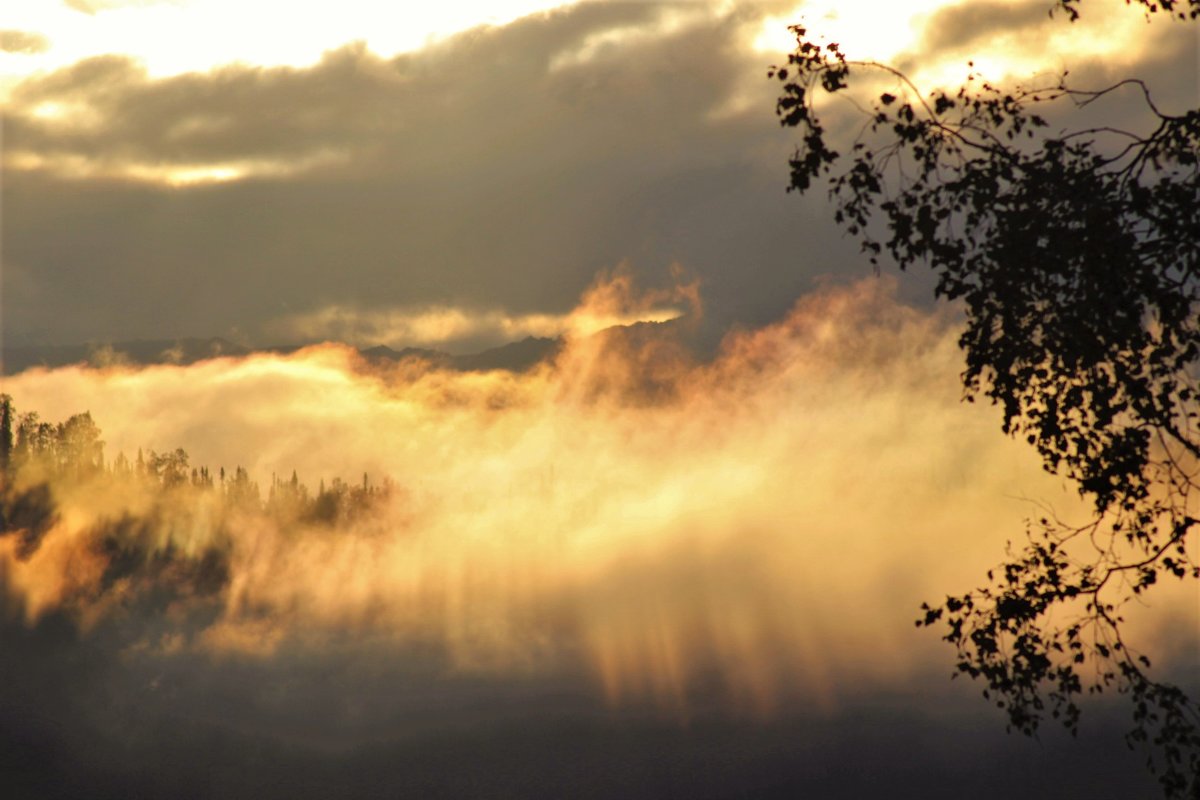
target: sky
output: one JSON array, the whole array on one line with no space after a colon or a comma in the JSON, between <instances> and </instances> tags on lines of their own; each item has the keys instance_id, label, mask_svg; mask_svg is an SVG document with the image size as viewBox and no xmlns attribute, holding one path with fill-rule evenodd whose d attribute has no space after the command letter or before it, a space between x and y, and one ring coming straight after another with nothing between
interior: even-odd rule
<instances>
[{"instance_id":1,"label":"sky","mask_svg":"<svg viewBox=\"0 0 1200 800\"><path fill-rule=\"evenodd\" d=\"M894 63L924 87L954 84L969 61L996 81L1052 81L1064 69L1089 86L1137 74L1166 112L1200 106L1198 26L1147 20L1123 3L1085 0L1082 22L1048 17L1046 0L760 3L286 3L273 0L17 0L0 6L1 193L0 334L6 347L219 337L254 347L293 343L302 349L136 367L118 357L4 376L3 393L52 424L87 410L101 430L108 465L184 449L222 488L164 487L126 472L79 480L30 468L0 490L16 527L0 532L0 779L24 797L874 797L1149 796L1154 785L1123 741L1129 710L1112 694L1089 702L1078 740L1053 727L1036 740L1004 734L1004 716L967 680L950 681L954 653L935 631L914 628L920 604L975 587L1038 515L1085 521L1091 509L1067 480L1043 470L1035 451L1001 432L996 408L962 402L959 308L933 303L929 275L872 269L834 224L824 196L786 193L793 132L778 125L768 67L785 59L794 21L841 43L851 57ZM1200 606L1192 586L1161 588L1130 611L1129 632L1174 678L1196 681ZM230 502L224 481L241 467L258 486L387 487L363 513L329 520ZM528 372L458 372L419 358L381 364L356 348L420 346L462 354L527 337L563 336L562 349ZM1117 94L1094 113L1137 127L1136 98ZM830 106L830 127L846 125L854 108Z\"/></svg>"},{"instance_id":2,"label":"sky","mask_svg":"<svg viewBox=\"0 0 1200 800\"><path fill-rule=\"evenodd\" d=\"M842 279L869 274L854 245L833 228L823 200L785 194L791 133L777 125L766 66L781 61L790 41L786 25L804 17L856 56L892 61L928 84L961 78L969 59L994 76L1045 77L1069 65L1074 74L1098 81L1135 72L1150 81L1164 106L1185 105L1196 95L1195 36L1187 25L1147 24L1138 11L1099 3L1078 25L1048 19L1043 1L977 3L650 4L454 3L445 12L366 2L296 4L210 0L140 2L21 0L0 10L0 101L4 105L3 246L3 336L8 346L219 336L257 346L342 339L362 344L441 346L459 352L530 335L551 335L595 275L625 265L649 285L670 286L674 267L699 280L707 300L705 329L713 342L731 325L771 322L824 275ZM929 283L918 275L902 289L921 298Z\"/></svg>"}]
</instances>

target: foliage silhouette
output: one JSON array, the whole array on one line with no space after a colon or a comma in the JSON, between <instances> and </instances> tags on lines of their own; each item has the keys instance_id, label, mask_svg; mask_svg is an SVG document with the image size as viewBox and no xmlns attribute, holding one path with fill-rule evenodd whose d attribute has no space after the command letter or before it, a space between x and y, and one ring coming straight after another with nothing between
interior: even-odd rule
<instances>
[{"instance_id":1,"label":"foliage silhouette","mask_svg":"<svg viewBox=\"0 0 1200 800\"><path fill-rule=\"evenodd\" d=\"M1150 674L1150 661L1124 640L1122 608L1164 578L1200 578L1193 550L1200 513L1200 417L1197 382L1200 329L1200 108L1171 115L1157 107L1146 84L1134 78L1092 91L1071 85L1065 74L1053 85L1005 89L971 74L960 88L922 93L906 75L884 64L848 60L837 44L819 42L803 26L793 26L798 45L785 64L768 73L783 85L776 107L782 124L800 130L789 191L827 185L836 222L857 240L874 265L886 256L902 269L927 263L936 275L936 295L964 305L965 399L983 395L1001 408L1003 429L1036 447L1047 470L1071 478L1094 507L1094 517L1080 527L1046 515L1028 525L1028 545L987 576L986 586L926 607L917 625L942 625L958 653L957 670L985 683L984 694L1006 712L1011 728L1033 735L1047 715L1076 730L1081 693L1117 688L1133 701L1131 745L1143 745L1168 797L1200 797L1200 708L1182 689ZM1126 94L1137 96L1146 125L1138 131L1106 125L1058 129L1048 121ZM870 91L857 135L829 133L817 111L818 98ZM1161 10L1182 20L1200 17L1200 1L1139 0L1148 14ZM1080 14L1080 0L1063 0L1055 7L1074 21Z\"/></svg>"},{"instance_id":2,"label":"foliage silhouette","mask_svg":"<svg viewBox=\"0 0 1200 800\"><path fill-rule=\"evenodd\" d=\"M1194 19L1200 16L1200 0L1125 0L1127 5L1142 5L1148 14L1156 13L1160 11L1180 19ZM1058 0L1055 8L1064 10L1072 21L1080 17L1079 6L1082 0Z\"/></svg>"}]
</instances>

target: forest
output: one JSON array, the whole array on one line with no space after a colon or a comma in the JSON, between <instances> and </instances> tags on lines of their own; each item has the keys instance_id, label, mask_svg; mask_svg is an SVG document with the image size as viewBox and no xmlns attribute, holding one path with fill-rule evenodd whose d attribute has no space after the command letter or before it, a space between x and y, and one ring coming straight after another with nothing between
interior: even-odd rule
<instances>
[{"instance_id":1,"label":"forest","mask_svg":"<svg viewBox=\"0 0 1200 800\"><path fill-rule=\"evenodd\" d=\"M192 465L185 449L141 451L132 460L122 453L106 460L101 430L87 411L57 423L42 420L37 411L18 412L10 396L0 394L0 537L16 536L15 557L26 560L38 550L44 536L63 513L63 503L82 496L126 500L107 506L112 515L101 514L90 526L86 546L104 557L105 569L90 593L122 590L122 602L137 601L137 595L189 592L201 596L220 590L229 578L226 560L231 518L258 520L284 530L301 527L330 529L351 524L393 499L398 490L389 479L373 485L364 472L361 482L350 484L338 478L311 491L294 472L287 479L273 475L265 493L241 465L230 471ZM142 587L137 594L128 591L133 584Z\"/></svg>"}]
</instances>

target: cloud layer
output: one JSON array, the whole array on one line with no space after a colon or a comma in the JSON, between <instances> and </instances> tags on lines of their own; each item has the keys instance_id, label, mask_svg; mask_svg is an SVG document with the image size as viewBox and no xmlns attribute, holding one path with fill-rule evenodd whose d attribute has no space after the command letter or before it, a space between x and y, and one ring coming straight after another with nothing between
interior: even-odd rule
<instances>
[{"instance_id":1,"label":"cloud layer","mask_svg":"<svg viewBox=\"0 0 1200 800\"><path fill-rule=\"evenodd\" d=\"M782 6L583 5L470 32L392 59L350 43L308 67L229 66L159 78L122 53L99 56L18 83L6 108L4 332L10 344L76 343L93 340L218 335L272 345L271 320L317 316L332 308L376 320L400 310L439 308L492 309L509 318L566 314L595 271L624 261L648 277L679 261L702 280L711 302L706 324L714 343L731 323L759 324L779 317L817 274L861 275L865 271L851 244L831 228L821 198L798 200L783 193L791 138L772 117L774 86L762 75L780 56L754 47L766 21L786 18ZM973 7L938 11L936 30L911 62L918 65L986 24L1032 42L1027 8ZM1165 91L1164 107L1195 94L1194 74L1173 67L1194 43L1179 26L1155 25L1143 34L1155 47L1135 69ZM1128 52L1071 66L1088 83L1124 73Z\"/></svg>"}]
</instances>

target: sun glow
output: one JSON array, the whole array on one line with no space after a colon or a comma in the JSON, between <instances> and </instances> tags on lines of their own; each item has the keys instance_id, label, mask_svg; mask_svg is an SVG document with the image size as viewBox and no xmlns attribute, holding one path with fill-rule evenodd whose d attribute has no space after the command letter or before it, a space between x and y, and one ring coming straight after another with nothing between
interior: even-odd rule
<instances>
[{"instance_id":1,"label":"sun glow","mask_svg":"<svg viewBox=\"0 0 1200 800\"><path fill-rule=\"evenodd\" d=\"M15 170L45 170L71 179L104 178L146 183L175 188L224 183L252 178L276 178L289 176L338 162L343 158L335 154L320 155L312 158L287 161L257 160L193 164L150 164L134 162L103 160L99 161L85 157L59 154L51 157L15 150L5 154L5 167Z\"/></svg>"},{"instance_id":2,"label":"sun glow","mask_svg":"<svg viewBox=\"0 0 1200 800\"><path fill-rule=\"evenodd\" d=\"M42 34L50 43L44 52L0 53L0 102L15 83L33 73L55 70L92 56L115 53L131 55L143 63L152 77L162 77L235 63L263 66L311 66L327 51L358 40L365 43L376 55L389 56L422 48L445 37L480 25L502 25L527 15L570 4L570 0L510 0L482 2L384 4L368 0L346 0L336 3L297 3L272 0L153 0L149 2L8 3L3 13L4 27Z\"/></svg>"},{"instance_id":3,"label":"sun glow","mask_svg":"<svg viewBox=\"0 0 1200 800\"><path fill-rule=\"evenodd\" d=\"M908 0L902 3L879 0L849 4L826 0L807 0L786 13L766 18L752 44L757 50L779 56L795 48L795 38L787 26L801 24L820 41L839 44L849 59L896 65L910 63L905 72L920 86L959 85L968 72L967 61L974 61L975 70L993 80L1026 80L1038 75L1059 75L1069 64L1096 58L1113 67L1136 63L1155 44L1140 9L1126 5L1098 5L1073 24L1047 20L1047 9L1033 8L1020 0L1003 0L983 6L959 0Z\"/></svg>"},{"instance_id":4,"label":"sun glow","mask_svg":"<svg viewBox=\"0 0 1200 800\"><path fill-rule=\"evenodd\" d=\"M767 17L753 43L756 49L774 53L791 51L795 45L795 37L788 29L789 25L801 24L826 41L838 43L850 59L890 61L919 42L924 23L933 10L957 4L943 0L907 0L903 3L886 0L870 0L848 4L829 0L807 0L786 13Z\"/></svg>"}]
</instances>

